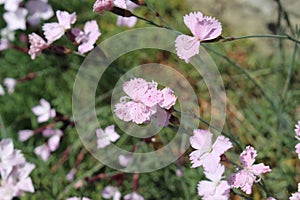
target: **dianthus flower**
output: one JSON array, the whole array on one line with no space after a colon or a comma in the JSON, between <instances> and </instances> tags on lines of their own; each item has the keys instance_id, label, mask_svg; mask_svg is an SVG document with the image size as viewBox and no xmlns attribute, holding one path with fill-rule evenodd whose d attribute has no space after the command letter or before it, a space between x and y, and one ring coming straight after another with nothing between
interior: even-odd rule
<instances>
[{"instance_id":1,"label":"dianthus flower","mask_svg":"<svg viewBox=\"0 0 300 200\"><path fill-rule=\"evenodd\" d=\"M85 23L84 27L84 31L79 30L81 29L76 28L72 29L72 32L75 37L75 40L78 45L79 43L78 49L79 53L83 54L93 49L95 43L101 34L97 22L94 20L93 20Z\"/></svg>"},{"instance_id":2,"label":"dianthus flower","mask_svg":"<svg viewBox=\"0 0 300 200\"><path fill-rule=\"evenodd\" d=\"M48 46L45 40L35 33L29 34L29 38L30 48L28 52L29 56L30 55L32 60L34 60L37 56L41 54L42 51L48 47Z\"/></svg>"},{"instance_id":3,"label":"dianthus flower","mask_svg":"<svg viewBox=\"0 0 300 200\"><path fill-rule=\"evenodd\" d=\"M118 16L117 21L117 25L120 26L127 26L128 28L132 28L136 23L137 22L137 18L133 16L128 17ZM138 7L139 7L138 5L134 3L129 0L126 0L124 5L124 1L120 2L120 3L115 1L115 5L118 7L128 10L132 11L133 10Z\"/></svg>"},{"instance_id":4,"label":"dianthus flower","mask_svg":"<svg viewBox=\"0 0 300 200\"><path fill-rule=\"evenodd\" d=\"M120 200L121 198L121 194L117 187L110 186L106 186L102 191L101 194L104 199L108 199L113 198L113 200Z\"/></svg>"},{"instance_id":5,"label":"dianthus flower","mask_svg":"<svg viewBox=\"0 0 300 200\"><path fill-rule=\"evenodd\" d=\"M54 118L56 115L56 113L54 109L51 109L50 103L45 100L46 99L41 99L40 101L40 105L38 105L32 108L33 113L37 116L38 116L38 122L40 123L48 121L50 118Z\"/></svg>"},{"instance_id":6,"label":"dianthus flower","mask_svg":"<svg viewBox=\"0 0 300 200\"><path fill-rule=\"evenodd\" d=\"M229 197L230 187L226 180L222 180L224 171L224 166L219 164L215 172L213 173L208 172L204 171L205 176L212 181L200 181L198 185L198 192L199 196L201 196L203 200L227 200Z\"/></svg>"},{"instance_id":7,"label":"dianthus flower","mask_svg":"<svg viewBox=\"0 0 300 200\"><path fill-rule=\"evenodd\" d=\"M93 11L96 12L101 12L106 10L110 10L112 9L114 4L113 1L114 0L98 0L94 3L93 7Z\"/></svg>"},{"instance_id":8,"label":"dianthus flower","mask_svg":"<svg viewBox=\"0 0 300 200\"><path fill-rule=\"evenodd\" d=\"M300 182L298 185L298 192L294 193L293 193L291 197L289 197L289 200L299 200L300 198Z\"/></svg>"},{"instance_id":9,"label":"dianthus flower","mask_svg":"<svg viewBox=\"0 0 300 200\"><path fill-rule=\"evenodd\" d=\"M251 194L252 192L252 186L254 182L256 182L260 181L261 175L265 173L270 172L271 170L269 166L266 166L262 163L258 164L254 164L257 154L256 150L252 147L251 146L247 146L245 150L241 153L240 158L240 160L243 166L243 169L233 174L229 177L229 184L230 184L232 188L239 188L247 194Z\"/></svg>"},{"instance_id":10,"label":"dianthus flower","mask_svg":"<svg viewBox=\"0 0 300 200\"><path fill-rule=\"evenodd\" d=\"M197 168L195 167L203 166L204 170L211 173L214 173L217 169L221 160L221 155L225 153L228 149L232 148L232 144L229 139L223 136L218 136L215 141L212 145L212 140L213 134L208 130L195 129L193 133L194 133L194 135L190 137L190 143L192 147L197 150L192 152L189 156L192 163L192 168Z\"/></svg>"},{"instance_id":11,"label":"dianthus flower","mask_svg":"<svg viewBox=\"0 0 300 200\"><path fill-rule=\"evenodd\" d=\"M0 195L1 199L6 200L10 200L15 197L22 196L25 192L29 192L33 193L34 189L31 178L30 179L29 175L36 166L32 164L27 162L24 157L20 150L15 150L11 139L4 139L0 141L0 173L1 177L0 188Z\"/></svg>"},{"instance_id":12,"label":"dianthus flower","mask_svg":"<svg viewBox=\"0 0 300 200\"><path fill-rule=\"evenodd\" d=\"M144 197L137 193L137 192L134 192L127 194L124 196L124 200L144 200Z\"/></svg>"},{"instance_id":13,"label":"dianthus flower","mask_svg":"<svg viewBox=\"0 0 300 200\"><path fill-rule=\"evenodd\" d=\"M167 88L160 90L157 88L158 84L154 81L148 82L141 78L135 78L128 81L123 84L123 90L128 96L122 97L120 103L116 104L114 111L117 117L122 120L127 121L132 121L138 124L141 124L150 121L152 116L157 113L158 106L164 109L170 109L176 102L176 97L171 89ZM160 124L166 125L166 116ZM161 114L160 112L160 116L156 116L156 118L162 118Z\"/></svg>"},{"instance_id":14,"label":"dianthus flower","mask_svg":"<svg viewBox=\"0 0 300 200\"><path fill-rule=\"evenodd\" d=\"M45 23L42 28L44 32L44 34L47 40L47 43L50 44L62 37L64 35L65 31L71 28L71 24L74 24L76 21L76 13L71 13L71 14L65 11L61 11L59 10L55 12L58 20L58 22L49 23Z\"/></svg>"},{"instance_id":15,"label":"dianthus flower","mask_svg":"<svg viewBox=\"0 0 300 200\"><path fill-rule=\"evenodd\" d=\"M178 36L175 41L175 45L179 58L183 59L188 63L191 57L199 53L200 42L214 39L221 35L222 29L221 23L216 19L212 17L206 16L202 16L204 15L200 12L193 12L189 14L184 16L184 21L185 25L189 28L193 35L194 36L180 35Z\"/></svg>"},{"instance_id":16,"label":"dianthus flower","mask_svg":"<svg viewBox=\"0 0 300 200\"><path fill-rule=\"evenodd\" d=\"M106 127L104 130L100 128L96 130L97 142L97 148L104 148L113 142L117 141L118 140L120 136L119 135L115 130L115 126L113 125Z\"/></svg>"}]
</instances>

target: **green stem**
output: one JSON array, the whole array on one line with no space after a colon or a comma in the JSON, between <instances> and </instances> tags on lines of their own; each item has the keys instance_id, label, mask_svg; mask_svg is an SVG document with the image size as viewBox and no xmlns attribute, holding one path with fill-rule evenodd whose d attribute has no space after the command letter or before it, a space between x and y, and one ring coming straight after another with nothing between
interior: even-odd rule
<instances>
[{"instance_id":1,"label":"green stem","mask_svg":"<svg viewBox=\"0 0 300 200\"><path fill-rule=\"evenodd\" d=\"M295 43L293 51L292 59L290 64L288 73L286 81L284 87L281 97L282 101L283 100L290 84L292 74L295 63L296 53L298 49L298 45L299 44ZM300 34L300 30L299 33L297 34ZM298 36L299 38L299 35Z\"/></svg>"},{"instance_id":2,"label":"green stem","mask_svg":"<svg viewBox=\"0 0 300 200\"><path fill-rule=\"evenodd\" d=\"M154 12L157 17L166 25L166 28L174 30L168 23L159 13L160 12L157 12L154 8L151 3L147 2L146 5L146 6L150 11Z\"/></svg>"},{"instance_id":3,"label":"green stem","mask_svg":"<svg viewBox=\"0 0 300 200\"><path fill-rule=\"evenodd\" d=\"M238 40L244 39L257 38L270 38L285 39L290 40L297 43L298 44L300 44L300 41L286 34L284 35L280 35L264 34L258 34L260 35L255 35L241 36L237 36L227 37L223 38L222 42L228 42Z\"/></svg>"},{"instance_id":4,"label":"green stem","mask_svg":"<svg viewBox=\"0 0 300 200\"><path fill-rule=\"evenodd\" d=\"M264 90L250 74L244 69L239 65L230 59L225 55L221 53L206 45L202 44L205 48L213 52L213 53L227 61L232 66L244 73L247 78L255 85L262 95L263 95L273 108L274 109L276 110L276 107L274 103L270 97L268 96Z\"/></svg>"}]
</instances>

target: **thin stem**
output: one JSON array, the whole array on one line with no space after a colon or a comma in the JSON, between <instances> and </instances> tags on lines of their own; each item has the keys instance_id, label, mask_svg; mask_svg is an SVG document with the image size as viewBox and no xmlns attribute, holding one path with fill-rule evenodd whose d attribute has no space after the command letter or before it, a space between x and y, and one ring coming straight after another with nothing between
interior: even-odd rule
<instances>
[{"instance_id":1,"label":"thin stem","mask_svg":"<svg viewBox=\"0 0 300 200\"><path fill-rule=\"evenodd\" d=\"M222 39L222 42L228 42L238 40L244 39L257 38L270 38L285 39L290 40L297 43L298 44L300 44L300 41L292 37L287 34L281 35L264 34L260 34L258 35L254 35L242 36L238 36L226 37Z\"/></svg>"},{"instance_id":2,"label":"thin stem","mask_svg":"<svg viewBox=\"0 0 300 200\"><path fill-rule=\"evenodd\" d=\"M294 30L291 24L288 13L283 7L283 6L280 0L273 0L277 3L278 7L278 21L280 25L279 19L280 20L281 18L282 13L283 15L283 16L291 32L294 34Z\"/></svg>"},{"instance_id":3,"label":"thin stem","mask_svg":"<svg viewBox=\"0 0 300 200\"><path fill-rule=\"evenodd\" d=\"M225 60L229 63L234 67L238 69L245 74L245 75L257 88L260 92L266 99L275 110L276 108L276 107L273 101L266 93L262 87L262 86L259 85L257 81L253 78L252 77L246 70L236 63L230 59L225 55L224 55L221 53L206 45L202 44L205 48L211 51L218 56L222 57Z\"/></svg>"},{"instance_id":4,"label":"thin stem","mask_svg":"<svg viewBox=\"0 0 300 200\"><path fill-rule=\"evenodd\" d=\"M159 13L159 12L156 11L152 5L152 3L151 5L148 1L146 5L146 6L150 11L154 12L157 17L166 25L167 28L168 26L168 29L172 29L173 31L173 29L168 23Z\"/></svg>"},{"instance_id":5,"label":"thin stem","mask_svg":"<svg viewBox=\"0 0 300 200\"><path fill-rule=\"evenodd\" d=\"M282 99L283 100L288 89L290 83L293 70L295 63L296 53L298 49L298 45L295 41L295 43L293 51L292 59L290 64L288 73L286 81L284 87L281 97ZM300 32L299 30L298 37L299 37Z\"/></svg>"}]
</instances>

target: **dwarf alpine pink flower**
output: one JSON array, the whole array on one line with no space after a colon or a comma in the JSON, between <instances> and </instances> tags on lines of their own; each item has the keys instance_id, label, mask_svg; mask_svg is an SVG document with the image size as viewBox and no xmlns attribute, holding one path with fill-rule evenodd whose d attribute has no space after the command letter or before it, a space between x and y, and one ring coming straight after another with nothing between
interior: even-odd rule
<instances>
[{"instance_id":1,"label":"dwarf alpine pink flower","mask_svg":"<svg viewBox=\"0 0 300 200\"><path fill-rule=\"evenodd\" d=\"M92 200L90 198L84 197L70 197L65 200Z\"/></svg>"},{"instance_id":2,"label":"dwarf alpine pink flower","mask_svg":"<svg viewBox=\"0 0 300 200\"><path fill-rule=\"evenodd\" d=\"M56 113L54 109L51 109L50 103L45 100L46 99L41 99L40 101L40 105L38 105L32 108L32 112L37 116L38 116L38 122L40 123L48 121L50 118L54 118L56 115Z\"/></svg>"},{"instance_id":3,"label":"dwarf alpine pink flower","mask_svg":"<svg viewBox=\"0 0 300 200\"><path fill-rule=\"evenodd\" d=\"M27 29L26 28L26 16L28 13L27 9L22 8L18 8L18 9L14 11L10 11L3 14L3 17L7 24L8 29L12 31L20 29L23 30Z\"/></svg>"},{"instance_id":4,"label":"dwarf alpine pink flower","mask_svg":"<svg viewBox=\"0 0 300 200\"><path fill-rule=\"evenodd\" d=\"M101 12L106 10L110 10L112 9L114 4L113 5L113 0L98 0L94 3L93 7L93 11L96 12Z\"/></svg>"},{"instance_id":5,"label":"dwarf alpine pink flower","mask_svg":"<svg viewBox=\"0 0 300 200\"><path fill-rule=\"evenodd\" d=\"M240 160L243 166L243 169L233 174L229 177L229 182L232 188L240 188L247 194L251 194L252 192L252 186L254 182L258 182L260 180L260 176L265 173L270 172L271 170L269 166L266 166L262 163L258 164L254 164L257 154L256 150L252 147L251 146L247 146L245 150L241 153L240 158Z\"/></svg>"},{"instance_id":6,"label":"dwarf alpine pink flower","mask_svg":"<svg viewBox=\"0 0 300 200\"><path fill-rule=\"evenodd\" d=\"M7 89L8 93L11 94L14 92L15 84L16 86L17 82L14 78L5 78L3 81L3 83Z\"/></svg>"},{"instance_id":7,"label":"dwarf alpine pink flower","mask_svg":"<svg viewBox=\"0 0 300 200\"><path fill-rule=\"evenodd\" d=\"M96 130L97 142L97 148L104 148L110 144L112 142L116 142L119 138L120 137L118 133L115 130L115 126L113 125L106 127L104 130L100 128Z\"/></svg>"},{"instance_id":8,"label":"dwarf alpine pink flower","mask_svg":"<svg viewBox=\"0 0 300 200\"><path fill-rule=\"evenodd\" d=\"M134 192L127 194L124 196L124 200L144 200L144 197L137 193L137 192Z\"/></svg>"},{"instance_id":9,"label":"dwarf alpine pink flower","mask_svg":"<svg viewBox=\"0 0 300 200\"><path fill-rule=\"evenodd\" d=\"M31 33L33 34L29 34L29 38L30 48L28 52L28 53L31 57L32 60L34 60L37 56L41 54L42 50L46 49L48 46L45 40L35 33Z\"/></svg>"},{"instance_id":10,"label":"dwarf alpine pink flower","mask_svg":"<svg viewBox=\"0 0 300 200\"><path fill-rule=\"evenodd\" d=\"M27 162L24 157L20 150L15 150L11 139L4 139L0 141L0 173L1 177L0 188L0 195L1 199L13 199L13 197L22 196L25 192L29 192L33 193L34 189L31 178L30 179L29 175L36 166L32 164Z\"/></svg>"},{"instance_id":11,"label":"dwarf alpine pink flower","mask_svg":"<svg viewBox=\"0 0 300 200\"><path fill-rule=\"evenodd\" d=\"M47 2L47 0L30 0L25 3L25 7L28 11L28 15L29 14L27 18L28 23L32 26L36 26L40 24L41 19L44 20L50 19L54 14L52 7Z\"/></svg>"},{"instance_id":12,"label":"dwarf alpine pink flower","mask_svg":"<svg viewBox=\"0 0 300 200\"><path fill-rule=\"evenodd\" d=\"M61 11L59 9L56 13L56 17L57 15L58 22L49 23L45 23L42 28L44 32L44 34L47 40L47 43L50 44L62 37L64 35L65 31L71 28L71 24L74 24L76 21L76 13L71 13L71 14L65 11Z\"/></svg>"},{"instance_id":13,"label":"dwarf alpine pink flower","mask_svg":"<svg viewBox=\"0 0 300 200\"><path fill-rule=\"evenodd\" d=\"M229 139L223 136L218 136L215 141L212 145L212 140L213 134L208 130L195 129L193 133L194 133L194 135L190 137L190 143L192 147L196 150L191 153L190 155L190 159L192 163L192 168L197 168L195 167L203 166L204 170L211 173L215 172L217 169L221 160L220 156L225 153L228 149L232 148L232 144Z\"/></svg>"},{"instance_id":14,"label":"dwarf alpine pink flower","mask_svg":"<svg viewBox=\"0 0 300 200\"><path fill-rule=\"evenodd\" d=\"M219 164L215 172L213 173L208 172L204 171L205 176L212 181L200 181L198 185L198 192L199 196L201 196L203 200L210 200L214 199L221 200L227 200L229 197L230 187L226 180L222 180L224 171L225 170L224 166Z\"/></svg>"},{"instance_id":15,"label":"dwarf alpine pink flower","mask_svg":"<svg viewBox=\"0 0 300 200\"><path fill-rule=\"evenodd\" d=\"M34 131L32 130L20 130L18 133L18 137L19 141L23 141L22 142L27 140L34 135Z\"/></svg>"},{"instance_id":16,"label":"dwarf alpine pink flower","mask_svg":"<svg viewBox=\"0 0 300 200\"><path fill-rule=\"evenodd\" d=\"M121 194L117 187L110 186L106 186L102 191L101 194L104 199L108 199L113 198L113 200L120 200L121 198Z\"/></svg>"},{"instance_id":17,"label":"dwarf alpine pink flower","mask_svg":"<svg viewBox=\"0 0 300 200\"><path fill-rule=\"evenodd\" d=\"M300 198L300 182L298 185L298 192L292 194L292 196L288 199L291 200L299 200Z\"/></svg>"},{"instance_id":18,"label":"dwarf alpine pink flower","mask_svg":"<svg viewBox=\"0 0 300 200\"><path fill-rule=\"evenodd\" d=\"M128 81L123 84L123 91L129 96L125 96L120 99L120 103L117 103L115 106L114 112L119 119L126 121L132 121L138 124L140 124L151 121L152 116L157 119L164 120L161 122L157 122L157 124L161 124L163 126L167 124L170 117L167 113L163 112L158 113L158 115L154 116L159 108L163 109L170 109L176 102L176 97L171 89L167 88L161 90L157 89L158 84L154 81L148 82L141 78L135 78Z\"/></svg>"},{"instance_id":19,"label":"dwarf alpine pink flower","mask_svg":"<svg viewBox=\"0 0 300 200\"><path fill-rule=\"evenodd\" d=\"M79 53L83 54L93 49L95 43L101 34L97 23L94 19L93 21L89 21L85 23L84 27L84 31L80 31L82 30L76 28L72 29L72 33L74 34L75 38L75 40L79 45L78 49Z\"/></svg>"},{"instance_id":20,"label":"dwarf alpine pink flower","mask_svg":"<svg viewBox=\"0 0 300 200\"><path fill-rule=\"evenodd\" d=\"M206 16L202 16L204 15L200 12L195 12L184 16L184 21L185 25L189 28L193 35L194 36L180 35L178 36L175 41L175 45L179 58L184 59L186 63L188 63L191 57L199 53L200 42L214 39L221 35L222 29L221 23L216 19L212 17Z\"/></svg>"},{"instance_id":21,"label":"dwarf alpine pink flower","mask_svg":"<svg viewBox=\"0 0 300 200\"><path fill-rule=\"evenodd\" d=\"M137 18L133 16L129 17L118 16L117 21L117 26L127 26L128 28L132 28L136 23L137 22ZM139 7L138 5L134 3L129 0L126 0L124 5L124 0L120 2L115 1L115 5L118 7L128 10L132 11L136 8Z\"/></svg>"}]
</instances>

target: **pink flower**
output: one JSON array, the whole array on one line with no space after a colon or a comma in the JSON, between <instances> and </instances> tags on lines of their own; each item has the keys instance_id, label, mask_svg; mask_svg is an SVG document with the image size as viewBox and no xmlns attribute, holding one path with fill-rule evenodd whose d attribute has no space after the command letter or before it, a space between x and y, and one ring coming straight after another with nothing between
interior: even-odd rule
<instances>
[{"instance_id":1,"label":"pink flower","mask_svg":"<svg viewBox=\"0 0 300 200\"><path fill-rule=\"evenodd\" d=\"M269 197L265 200L277 200L273 197Z\"/></svg>"},{"instance_id":2,"label":"pink flower","mask_svg":"<svg viewBox=\"0 0 300 200\"><path fill-rule=\"evenodd\" d=\"M37 56L41 54L42 50L46 49L48 46L44 40L44 39L40 37L40 36L35 33L31 33L33 34L29 34L29 38L30 48L28 52L28 53L31 57L32 60L34 60Z\"/></svg>"},{"instance_id":3,"label":"pink flower","mask_svg":"<svg viewBox=\"0 0 300 200\"><path fill-rule=\"evenodd\" d=\"M200 181L198 185L198 192L199 196L201 196L203 200L227 200L229 197L230 187L227 181L221 180L223 177L224 170L224 166L223 166L219 164L215 172L213 173L208 172L204 172L205 176L212 181Z\"/></svg>"},{"instance_id":4,"label":"pink flower","mask_svg":"<svg viewBox=\"0 0 300 200\"><path fill-rule=\"evenodd\" d=\"M70 197L65 200L92 200L86 197Z\"/></svg>"},{"instance_id":5,"label":"pink flower","mask_svg":"<svg viewBox=\"0 0 300 200\"><path fill-rule=\"evenodd\" d=\"M295 125L295 129L294 129L296 136L295 136L297 140L300 140L300 121L297 121L299 122Z\"/></svg>"},{"instance_id":6,"label":"pink flower","mask_svg":"<svg viewBox=\"0 0 300 200\"><path fill-rule=\"evenodd\" d=\"M111 10L112 9L114 4L113 5L113 0L98 0L94 3L93 7L93 11L96 12L100 12L108 10Z\"/></svg>"},{"instance_id":7,"label":"pink flower","mask_svg":"<svg viewBox=\"0 0 300 200\"><path fill-rule=\"evenodd\" d=\"M37 147L34 149L34 153L38 156L44 161L47 161L50 156L51 152L47 144L42 144L44 145L41 145Z\"/></svg>"},{"instance_id":8,"label":"pink flower","mask_svg":"<svg viewBox=\"0 0 300 200\"><path fill-rule=\"evenodd\" d=\"M52 152L56 151L59 146L60 140L63 135L63 132L59 129L54 129L48 128L44 130L42 134L43 134L44 137L49 137L49 139L47 143L47 145L50 151Z\"/></svg>"},{"instance_id":9,"label":"pink flower","mask_svg":"<svg viewBox=\"0 0 300 200\"><path fill-rule=\"evenodd\" d=\"M0 141L0 172L1 176L0 189L0 195L1 199L13 199L13 197L21 196L25 192L29 192L34 193L34 188L31 179L29 175L35 167L33 164L27 163L23 155L19 150L15 150L11 139L4 139Z\"/></svg>"},{"instance_id":10,"label":"pink flower","mask_svg":"<svg viewBox=\"0 0 300 200\"><path fill-rule=\"evenodd\" d=\"M117 187L110 186L106 186L102 191L101 194L104 199L108 199L113 198L113 200L120 200L121 198L121 194Z\"/></svg>"},{"instance_id":11,"label":"pink flower","mask_svg":"<svg viewBox=\"0 0 300 200\"><path fill-rule=\"evenodd\" d=\"M44 161L47 161L51 154L51 152L53 152L57 150L59 146L62 135L63 137L63 133L60 129L56 129L46 128L42 133L44 137L49 137L48 141L44 144L39 146L34 149L34 153L38 156Z\"/></svg>"},{"instance_id":12,"label":"pink flower","mask_svg":"<svg viewBox=\"0 0 300 200\"><path fill-rule=\"evenodd\" d=\"M117 26L127 26L128 28L132 28L136 23L137 22L137 18L133 16L129 17L126 17L118 16L117 21ZM122 0L118 2L116 1L114 2L115 6L128 10L132 11L133 10L138 7L139 7L138 5L134 3L129 0Z\"/></svg>"},{"instance_id":13,"label":"pink flower","mask_svg":"<svg viewBox=\"0 0 300 200\"><path fill-rule=\"evenodd\" d=\"M127 194L124 196L124 200L144 200L143 196L142 196L136 192L132 192L132 193Z\"/></svg>"},{"instance_id":14,"label":"pink flower","mask_svg":"<svg viewBox=\"0 0 300 200\"><path fill-rule=\"evenodd\" d=\"M221 23L216 19L212 17L206 16L202 16L204 15L200 12L194 12L184 16L184 21L185 25L189 28L193 35L194 36L180 35L178 36L175 41L175 45L179 58L183 59L188 63L191 57L199 53L199 50L200 42L214 39L221 35L222 30Z\"/></svg>"},{"instance_id":15,"label":"pink flower","mask_svg":"<svg viewBox=\"0 0 300 200\"><path fill-rule=\"evenodd\" d=\"M31 130L20 130L18 133L19 138L18 136L19 141L23 141L22 142L27 140L34 135L34 132Z\"/></svg>"},{"instance_id":16,"label":"pink flower","mask_svg":"<svg viewBox=\"0 0 300 200\"><path fill-rule=\"evenodd\" d=\"M14 78L5 78L3 82L3 83L7 89L8 93L11 94L14 92L15 84L16 86L17 82Z\"/></svg>"},{"instance_id":17,"label":"pink flower","mask_svg":"<svg viewBox=\"0 0 300 200\"><path fill-rule=\"evenodd\" d=\"M14 167L14 166L19 165L25 162L25 159L19 150L15 150L11 139L2 139L0 142L0 173L2 178L5 179L7 178L12 171Z\"/></svg>"},{"instance_id":18,"label":"pink flower","mask_svg":"<svg viewBox=\"0 0 300 200\"><path fill-rule=\"evenodd\" d=\"M5 50L9 48L9 44L10 44L8 39L4 38L1 38L0 41L0 51L1 51Z\"/></svg>"},{"instance_id":19,"label":"pink flower","mask_svg":"<svg viewBox=\"0 0 300 200\"><path fill-rule=\"evenodd\" d=\"M56 115L56 113L54 109L51 109L50 105L51 104L44 99L41 99L40 101L40 105L38 105L32 108L32 112L37 116L38 116L38 122L40 123L48 121L50 118L54 118Z\"/></svg>"},{"instance_id":20,"label":"pink flower","mask_svg":"<svg viewBox=\"0 0 300 200\"><path fill-rule=\"evenodd\" d=\"M4 3L4 9L8 11L16 11L19 7L20 3L24 0L2 0L2 2L0 4L3 3Z\"/></svg>"},{"instance_id":21,"label":"pink flower","mask_svg":"<svg viewBox=\"0 0 300 200\"><path fill-rule=\"evenodd\" d=\"M80 44L78 48L79 53L83 54L93 49L95 43L101 34L97 23L95 20L86 22L84 28L84 32L80 30L74 31L72 31L75 36L75 41L79 44Z\"/></svg>"},{"instance_id":22,"label":"pink flower","mask_svg":"<svg viewBox=\"0 0 300 200\"><path fill-rule=\"evenodd\" d=\"M296 144L295 149L296 154L297 153L299 160L300 158L300 143Z\"/></svg>"},{"instance_id":23,"label":"pink flower","mask_svg":"<svg viewBox=\"0 0 300 200\"><path fill-rule=\"evenodd\" d=\"M271 171L270 166L266 166L262 163L258 164L254 164L257 154L256 150L252 147L251 146L247 146L245 150L241 153L240 158L240 160L243 166L243 169L233 174L229 177L229 182L232 188L240 188L247 194L251 194L252 192L252 186L254 182L258 182L260 179L260 175Z\"/></svg>"},{"instance_id":24,"label":"pink flower","mask_svg":"<svg viewBox=\"0 0 300 200\"><path fill-rule=\"evenodd\" d=\"M52 7L47 3L47 0L28 0L30 1L26 2L25 6L29 13L29 15L27 19L28 23L32 26L36 26L39 25L41 19L44 20L50 19L54 14Z\"/></svg>"},{"instance_id":25,"label":"pink flower","mask_svg":"<svg viewBox=\"0 0 300 200\"><path fill-rule=\"evenodd\" d=\"M169 88L164 88L161 92L163 96L162 100L159 104L162 108L169 109L176 103L177 98L174 94L174 91Z\"/></svg>"},{"instance_id":26,"label":"pink flower","mask_svg":"<svg viewBox=\"0 0 300 200\"><path fill-rule=\"evenodd\" d=\"M213 134L208 130L204 130L196 129L193 131L194 135L190 137L190 143L192 147L196 150L191 153L190 155L190 159L192 163L192 168L197 168L195 167L203 166L204 170L208 172L212 173L216 171L219 165L221 159L220 156L226 152L226 151L232 147L232 144L229 139L223 136L218 136L215 141L213 145L212 142L212 138Z\"/></svg>"},{"instance_id":27,"label":"pink flower","mask_svg":"<svg viewBox=\"0 0 300 200\"><path fill-rule=\"evenodd\" d=\"M26 9L22 8L18 8L18 9L14 11L10 11L3 14L3 17L7 24L8 29L11 30L19 30L17 29L25 30L26 28L26 16L28 13L28 11Z\"/></svg>"},{"instance_id":28,"label":"pink flower","mask_svg":"<svg viewBox=\"0 0 300 200\"><path fill-rule=\"evenodd\" d=\"M44 32L44 34L47 40L47 43L50 44L62 37L64 35L65 31L71 28L71 24L74 24L76 20L76 14L75 12L70 14L67 12L58 10L56 13L56 17L57 15L58 22L48 23L44 24L42 28Z\"/></svg>"},{"instance_id":29,"label":"pink flower","mask_svg":"<svg viewBox=\"0 0 300 200\"><path fill-rule=\"evenodd\" d=\"M133 156L131 155L121 155L118 157L119 163L122 167L126 167L130 164L131 164L133 160Z\"/></svg>"},{"instance_id":30,"label":"pink flower","mask_svg":"<svg viewBox=\"0 0 300 200\"><path fill-rule=\"evenodd\" d=\"M3 87L0 83L0 96L6 95L5 94L5 92Z\"/></svg>"},{"instance_id":31,"label":"pink flower","mask_svg":"<svg viewBox=\"0 0 300 200\"><path fill-rule=\"evenodd\" d=\"M72 181L74 180L76 172L77 172L76 168L72 168L68 174L66 175L66 179L71 182Z\"/></svg>"},{"instance_id":32,"label":"pink flower","mask_svg":"<svg viewBox=\"0 0 300 200\"><path fill-rule=\"evenodd\" d=\"M298 192L294 193L293 193L291 197L289 197L289 200L299 200L300 198L300 182L298 185Z\"/></svg>"},{"instance_id":33,"label":"pink flower","mask_svg":"<svg viewBox=\"0 0 300 200\"><path fill-rule=\"evenodd\" d=\"M118 133L115 130L115 126L113 125L106 127L104 131L100 128L96 130L97 142L97 148L104 148L110 144L112 142L116 142L119 138L120 137Z\"/></svg>"},{"instance_id":34,"label":"pink flower","mask_svg":"<svg viewBox=\"0 0 300 200\"><path fill-rule=\"evenodd\" d=\"M123 91L129 96L125 96L120 99L120 103L116 104L114 111L117 117L122 120L127 121L132 121L138 124L145 123L151 121L151 117L161 120L160 122L156 122L162 126L167 124L170 117L168 114L162 111L155 116L158 110L164 108L168 109L172 107L175 103L177 98L175 97L174 93L171 89L167 88L161 90L157 89L158 84L154 81L148 82L141 78L135 78L128 81L123 84Z\"/></svg>"}]
</instances>

